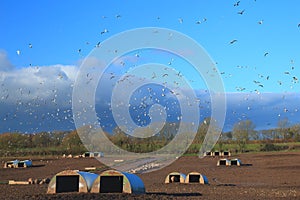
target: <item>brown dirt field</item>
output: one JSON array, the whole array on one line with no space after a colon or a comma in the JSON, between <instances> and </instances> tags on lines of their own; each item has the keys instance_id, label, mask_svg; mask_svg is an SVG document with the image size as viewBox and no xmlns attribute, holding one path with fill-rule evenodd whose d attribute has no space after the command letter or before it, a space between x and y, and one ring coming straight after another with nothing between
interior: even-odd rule
<instances>
[{"instance_id":1,"label":"brown dirt field","mask_svg":"<svg viewBox=\"0 0 300 200\"><path fill-rule=\"evenodd\" d=\"M147 193L143 195L119 194L79 194L71 193L51 195L46 193L47 189L47 185L14 185L0 184L0 199L157 199L161 200L166 199L273 199L300 199L300 152L285 152L273 153L240 154L232 158L239 157L244 164L251 164L248 166L217 167L216 164L219 158L208 158L200 159L194 156L185 156L180 158L168 167L149 173L139 175L144 182ZM74 159L60 159L33 160L34 167L22 169L0 169L0 180L28 180L28 178L51 178L57 173L63 170L70 169L77 169L82 170L86 167L96 166L99 167L103 165L95 159L88 158ZM207 176L210 185L190 184L164 184L164 180L168 173L174 171L182 172L186 174L192 171L197 171ZM1 163L5 162L2 158Z\"/></svg>"}]
</instances>

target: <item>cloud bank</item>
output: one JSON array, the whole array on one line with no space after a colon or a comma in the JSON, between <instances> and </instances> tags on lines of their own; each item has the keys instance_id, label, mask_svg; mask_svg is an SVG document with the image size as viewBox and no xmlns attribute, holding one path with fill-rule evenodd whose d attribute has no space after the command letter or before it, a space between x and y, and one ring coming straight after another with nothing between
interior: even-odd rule
<instances>
[{"instance_id":1,"label":"cloud bank","mask_svg":"<svg viewBox=\"0 0 300 200\"><path fill-rule=\"evenodd\" d=\"M75 129L72 110L72 94L73 88L79 67L75 65L63 65L59 64L48 66L34 66L23 68L17 68L12 65L4 51L0 51L0 133L17 131L31 133L44 131L61 130L70 130ZM288 118L291 124L300 123L300 93L227 93L227 108L225 124L223 130L228 131L232 129L235 123L239 121L249 119L253 121L257 129L264 129L276 127L279 120ZM96 107L98 116L102 119L103 127L110 127L110 132L114 127L112 116L110 113L110 96L114 81L118 81L121 76L109 73L104 74L103 78L100 82L103 87L99 87L96 96ZM197 90L196 93L199 98L200 116L200 120L210 116L210 98L209 93L205 90ZM152 101L147 102L148 97L142 101L133 100L134 107L141 108L136 113L132 112L133 118L144 113ZM154 86L151 94L155 93L168 100L160 101L168 105L169 100L174 99L177 95L161 95L162 88L157 87L157 92ZM170 115L169 120L173 120L177 118L178 114L178 109L168 110ZM91 74L86 74L86 81L87 87L91 78L96 78ZM136 95L146 95L150 92L144 92Z\"/></svg>"}]
</instances>

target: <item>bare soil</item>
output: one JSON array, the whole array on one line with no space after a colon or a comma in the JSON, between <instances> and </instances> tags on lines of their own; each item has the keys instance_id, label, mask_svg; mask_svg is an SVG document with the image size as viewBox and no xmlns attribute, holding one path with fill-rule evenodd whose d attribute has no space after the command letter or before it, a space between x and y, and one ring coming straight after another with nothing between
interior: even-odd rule
<instances>
[{"instance_id":1,"label":"bare soil","mask_svg":"<svg viewBox=\"0 0 300 200\"><path fill-rule=\"evenodd\" d=\"M300 152L274 152L268 153L243 154L234 156L238 158L246 165L238 167L234 166L228 167L216 165L219 158L208 158L200 159L195 156L185 156L180 158L175 162L167 167L150 173L138 174L144 182L147 193L142 195L126 194L87 194L79 193L51 194L46 194L47 188L47 184L39 185L16 185L0 184L0 199L157 199L161 200L166 199L247 199L300 199ZM52 159L33 160L33 167L29 168L15 169L0 169L0 181L2 183L8 180L15 180L24 181L30 178L36 179L51 178L58 172L68 169L75 169L84 170L85 167L104 167L98 160L91 158L70 159L64 158ZM165 184L164 181L166 176L173 171L181 172L186 174L193 171L199 172L205 175L209 181L209 185L193 184L181 184L177 183ZM4 164L5 159L1 159L1 163Z\"/></svg>"}]
</instances>

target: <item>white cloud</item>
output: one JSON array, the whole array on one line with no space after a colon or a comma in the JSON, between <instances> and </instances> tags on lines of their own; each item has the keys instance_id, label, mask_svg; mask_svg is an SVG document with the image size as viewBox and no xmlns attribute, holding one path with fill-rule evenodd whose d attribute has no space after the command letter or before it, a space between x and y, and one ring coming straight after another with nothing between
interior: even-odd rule
<instances>
[{"instance_id":1,"label":"white cloud","mask_svg":"<svg viewBox=\"0 0 300 200\"><path fill-rule=\"evenodd\" d=\"M77 71L77 66L53 65L54 66L26 67L28 68L13 69L1 73L1 77L0 78L2 83L0 92L2 100L10 101L23 100L28 100L32 99L43 98L43 100L48 100L52 98L52 93L61 94L71 94L71 87L75 80ZM59 96L56 97L59 98Z\"/></svg>"},{"instance_id":2,"label":"white cloud","mask_svg":"<svg viewBox=\"0 0 300 200\"><path fill-rule=\"evenodd\" d=\"M6 52L2 50L0 50L0 71L5 71L12 70L14 67L10 62L8 59Z\"/></svg>"}]
</instances>

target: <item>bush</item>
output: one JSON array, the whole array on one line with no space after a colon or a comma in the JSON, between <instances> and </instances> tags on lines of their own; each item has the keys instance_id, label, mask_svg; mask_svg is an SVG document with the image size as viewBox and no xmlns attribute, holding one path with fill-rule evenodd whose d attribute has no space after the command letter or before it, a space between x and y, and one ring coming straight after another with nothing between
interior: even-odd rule
<instances>
[{"instance_id":1,"label":"bush","mask_svg":"<svg viewBox=\"0 0 300 200\"><path fill-rule=\"evenodd\" d=\"M286 146L276 145L272 143L267 143L263 145L260 150L263 151L277 151L286 150L290 147Z\"/></svg>"}]
</instances>

